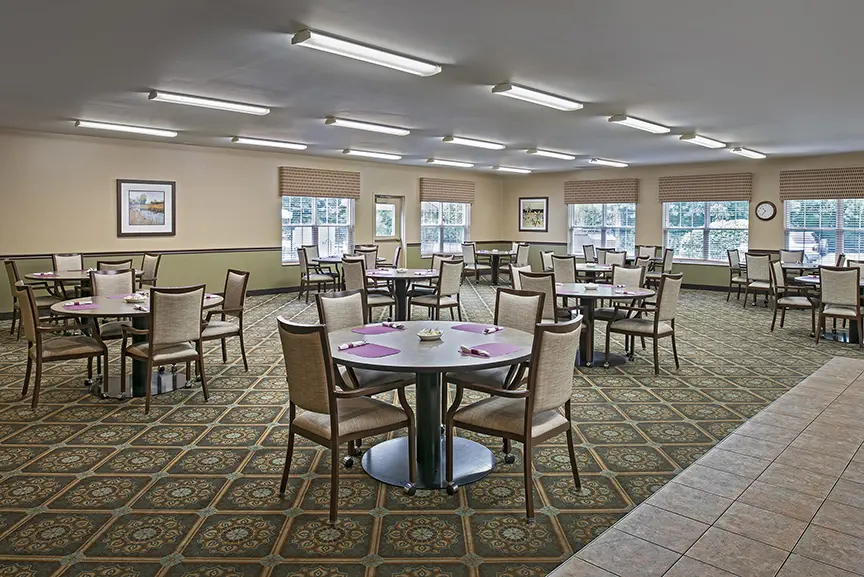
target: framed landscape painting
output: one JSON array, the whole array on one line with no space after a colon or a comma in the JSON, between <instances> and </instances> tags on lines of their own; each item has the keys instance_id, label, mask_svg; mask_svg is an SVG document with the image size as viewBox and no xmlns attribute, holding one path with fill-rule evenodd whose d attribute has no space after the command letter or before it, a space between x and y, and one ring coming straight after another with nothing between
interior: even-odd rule
<instances>
[{"instance_id":1,"label":"framed landscape painting","mask_svg":"<svg viewBox=\"0 0 864 577\"><path fill-rule=\"evenodd\" d=\"M519 197L519 232L548 232L548 197L537 197L531 198Z\"/></svg>"},{"instance_id":2,"label":"framed landscape painting","mask_svg":"<svg viewBox=\"0 0 864 577\"><path fill-rule=\"evenodd\" d=\"M174 236L176 231L175 193L176 183L171 181L125 180L117 179L117 237L136 236Z\"/></svg>"}]
</instances>

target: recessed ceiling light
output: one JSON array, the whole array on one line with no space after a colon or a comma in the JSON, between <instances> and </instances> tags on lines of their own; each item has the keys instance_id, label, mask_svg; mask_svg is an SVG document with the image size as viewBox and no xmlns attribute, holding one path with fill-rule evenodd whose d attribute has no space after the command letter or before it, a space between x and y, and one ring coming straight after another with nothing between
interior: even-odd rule
<instances>
[{"instance_id":1,"label":"recessed ceiling light","mask_svg":"<svg viewBox=\"0 0 864 577\"><path fill-rule=\"evenodd\" d=\"M511 83L503 83L497 85L492 88L492 93L501 95L563 111L575 111L583 108L583 104L577 101L554 95L549 93L518 85Z\"/></svg>"},{"instance_id":2,"label":"recessed ceiling light","mask_svg":"<svg viewBox=\"0 0 864 577\"><path fill-rule=\"evenodd\" d=\"M307 29L294 34L291 41L292 45L310 48L370 63L423 77L435 75L441 71L441 66L437 64L393 52L328 35L323 33Z\"/></svg>"},{"instance_id":3,"label":"recessed ceiling light","mask_svg":"<svg viewBox=\"0 0 864 577\"><path fill-rule=\"evenodd\" d=\"M266 115L270 113L270 108L253 105L220 100L153 90L148 97L152 101L165 102L221 110L256 115Z\"/></svg>"},{"instance_id":4,"label":"recessed ceiling light","mask_svg":"<svg viewBox=\"0 0 864 577\"><path fill-rule=\"evenodd\" d=\"M81 120L78 120L74 123L76 127L131 133L173 138L179 134L176 131L143 127Z\"/></svg>"},{"instance_id":5,"label":"recessed ceiling light","mask_svg":"<svg viewBox=\"0 0 864 577\"><path fill-rule=\"evenodd\" d=\"M410 134L410 130L398 127L358 121L333 117L329 117L325 120L325 124L334 126L361 130L400 136L405 136Z\"/></svg>"},{"instance_id":6,"label":"recessed ceiling light","mask_svg":"<svg viewBox=\"0 0 864 577\"><path fill-rule=\"evenodd\" d=\"M531 149L527 150L527 154L542 156L547 157L564 160L575 160L576 156L574 155L563 153L539 149Z\"/></svg>"},{"instance_id":7,"label":"recessed ceiling light","mask_svg":"<svg viewBox=\"0 0 864 577\"><path fill-rule=\"evenodd\" d=\"M688 133L680 136L680 140L708 148L714 149L725 148L726 144L717 140L702 136L695 133Z\"/></svg>"},{"instance_id":8,"label":"recessed ceiling light","mask_svg":"<svg viewBox=\"0 0 864 577\"><path fill-rule=\"evenodd\" d=\"M231 140L232 143L277 148L295 150L303 150L307 149L307 145L303 144L281 141L276 141L253 138L235 136Z\"/></svg>"},{"instance_id":9,"label":"recessed ceiling light","mask_svg":"<svg viewBox=\"0 0 864 577\"><path fill-rule=\"evenodd\" d=\"M506 149L504 145L497 143L462 137L450 136L443 137L442 142L487 149L498 150Z\"/></svg>"},{"instance_id":10,"label":"recessed ceiling light","mask_svg":"<svg viewBox=\"0 0 864 577\"><path fill-rule=\"evenodd\" d=\"M463 168L470 168L475 167L473 163L458 161L446 160L433 158L429 158L426 162L430 164L440 165L447 166Z\"/></svg>"},{"instance_id":11,"label":"recessed ceiling light","mask_svg":"<svg viewBox=\"0 0 864 577\"><path fill-rule=\"evenodd\" d=\"M764 159L768 155L753 150L741 147L735 147L730 149L731 153L753 159Z\"/></svg>"},{"instance_id":12,"label":"recessed ceiling light","mask_svg":"<svg viewBox=\"0 0 864 577\"><path fill-rule=\"evenodd\" d=\"M529 169L513 167L501 166L493 166L492 170L503 172L515 173L520 174L530 174L532 171Z\"/></svg>"},{"instance_id":13,"label":"recessed ceiling light","mask_svg":"<svg viewBox=\"0 0 864 577\"><path fill-rule=\"evenodd\" d=\"M612 116L607 120L610 122L656 134L664 134L669 133L671 129L661 125L622 114Z\"/></svg>"},{"instance_id":14,"label":"recessed ceiling light","mask_svg":"<svg viewBox=\"0 0 864 577\"><path fill-rule=\"evenodd\" d=\"M394 154L359 150L353 149L344 149L342 154L348 155L372 158L388 160L400 160L403 156Z\"/></svg>"},{"instance_id":15,"label":"recessed ceiling light","mask_svg":"<svg viewBox=\"0 0 864 577\"><path fill-rule=\"evenodd\" d=\"M599 165L613 167L623 168L628 166L628 164L624 162L606 159L598 158L593 158L589 160L589 163Z\"/></svg>"}]
</instances>

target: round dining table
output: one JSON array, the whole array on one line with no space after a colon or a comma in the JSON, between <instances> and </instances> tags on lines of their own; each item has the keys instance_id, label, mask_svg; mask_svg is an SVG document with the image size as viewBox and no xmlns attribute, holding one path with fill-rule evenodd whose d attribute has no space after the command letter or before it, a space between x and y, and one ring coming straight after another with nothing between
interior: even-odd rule
<instances>
[{"instance_id":1,"label":"round dining table","mask_svg":"<svg viewBox=\"0 0 864 577\"><path fill-rule=\"evenodd\" d=\"M592 367L596 363L605 363L605 353L595 352L594 347L595 309L598 300L608 300L621 303L628 301L638 301L655 295L656 291L646 288L604 284L598 284L596 289L587 289L587 283L556 283L556 295L561 297L578 298L583 314L583 328L580 338L578 361L581 366ZM610 366L624 364L628 360L624 356L610 353L608 362Z\"/></svg>"},{"instance_id":2,"label":"round dining table","mask_svg":"<svg viewBox=\"0 0 864 577\"><path fill-rule=\"evenodd\" d=\"M331 256L320 257L312 259L312 261L318 264L339 265L342 263L342 256L335 255ZM378 256L380 257L376 257L376 262L381 263L386 261L386 257L382 257ZM351 255L354 256L359 256L357 255Z\"/></svg>"},{"instance_id":3,"label":"round dining table","mask_svg":"<svg viewBox=\"0 0 864 577\"><path fill-rule=\"evenodd\" d=\"M490 264L492 268L491 275L491 281L493 285L497 285L499 280L499 272L502 256L508 257L512 257L516 255L516 251L512 250L482 249L474 251L476 256L490 257Z\"/></svg>"},{"instance_id":4,"label":"round dining table","mask_svg":"<svg viewBox=\"0 0 864 577\"><path fill-rule=\"evenodd\" d=\"M366 271L366 276L371 279L392 282L394 286L394 295L396 302L395 321L405 321L407 318L408 304L408 287L410 283L422 280L439 278L439 271L431 269L410 269L402 268L396 269L389 268L385 269L372 269Z\"/></svg>"},{"instance_id":5,"label":"round dining table","mask_svg":"<svg viewBox=\"0 0 864 577\"><path fill-rule=\"evenodd\" d=\"M145 298L143 302L133 303L126 302L125 295L118 295L83 297L62 301L51 306L51 310L55 315L91 320L95 323L102 319L123 318L131 318L133 328L146 330L149 326L149 298ZM155 371L153 375L147 375L147 363L132 358L132 397L145 397L148 381L150 385L152 393L157 394L177 388L172 375L172 387L166 388L162 384L163 371ZM102 385L101 390L104 396L116 390L119 397L121 375ZM224 299L219 295L206 293L202 308L207 309L220 305ZM132 343L147 341L146 335L132 335ZM94 385L91 392L95 393L99 391L99 385ZM139 293L143 295L147 293L146 290Z\"/></svg>"},{"instance_id":6,"label":"round dining table","mask_svg":"<svg viewBox=\"0 0 864 577\"><path fill-rule=\"evenodd\" d=\"M382 334L357 334L359 327L335 331L328 335L334 362L352 368L416 374L416 403L417 471L415 487L425 489L440 489L446 487L445 441L442 432L442 374L452 371L470 371L511 365L529 360L533 341L533 334L509 328L486 335L481 329L492 325L435 321L407 321L402 330L394 329ZM388 485L405 486L408 482L408 444L405 436L376 444L366 450L362 458L362 467L372 477ZM476 482L490 473L495 463L494 454L482 444L458 436L454 441L454 484L461 485ZM387 356L368 356L373 350L364 351L367 345L341 350L337 349L340 344L360 341L391 348ZM437 341L421 341L416 333L428 328L436 328L443 333ZM460 345L475 349L489 348L490 357L461 353Z\"/></svg>"},{"instance_id":7,"label":"round dining table","mask_svg":"<svg viewBox=\"0 0 864 577\"><path fill-rule=\"evenodd\" d=\"M62 271L40 272L29 273L25 275L25 279L33 281L53 281L58 283L69 282L80 283L83 289L85 289L85 293L89 294L90 274L91 271L100 272L108 272L106 271L99 271L94 268L88 269ZM145 271L136 269L134 272L136 280L141 280Z\"/></svg>"}]
</instances>

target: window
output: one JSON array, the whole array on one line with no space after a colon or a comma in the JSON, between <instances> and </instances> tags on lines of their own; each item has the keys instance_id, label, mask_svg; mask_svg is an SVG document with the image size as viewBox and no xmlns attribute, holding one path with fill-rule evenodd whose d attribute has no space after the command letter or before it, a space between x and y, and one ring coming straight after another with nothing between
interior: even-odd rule
<instances>
[{"instance_id":1,"label":"window","mask_svg":"<svg viewBox=\"0 0 864 577\"><path fill-rule=\"evenodd\" d=\"M461 203L431 202L421 202L421 254L430 254L442 252L447 253L461 253L461 244L469 238L470 205Z\"/></svg>"},{"instance_id":2,"label":"window","mask_svg":"<svg viewBox=\"0 0 864 577\"><path fill-rule=\"evenodd\" d=\"M738 249L745 254L748 246L748 227L749 201L709 201L707 202L680 202L664 203L664 246L675 250L675 258L721 261L727 261L727 249Z\"/></svg>"},{"instance_id":3,"label":"window","mask_svg":"<svg viewBox=\"0 0 864 577\"><path fill-rule=\"evenodd\" d=\"M353 249L354 216L354 200L348 199L282 196L282 263L298 262L297 249L304 245L317 245L321 256L338 255Z\"/></svg>"},{"instance_id":4,"label":"window","mask_svg":"<svg viewBox=\"0 0 864 577\"><path fill-rule=\"evenodd\" d=\"M784 200L786 248L790 250L805 250L805 261L834 266L838 254L845 254L848 259L861 260L864 255L864 199L826 199L822 200Z\"/></svg>"},{"instance_id":5,"label":"window","mask_svg":"<svg viewBox=\"0 0 864 577\"><path fill-rule=\"evenodd\" d=\"M396 205L388 203L376 203L376 220L375 225L376 227L375 238L381 238L396 237Z\"/></svg>"},{"instance_id":6,"label":"window","mask_svg":"<svg viewBox=\"0 0 864 577\"><path fill-rule=\"evenodd\" d=\"M598 248L614 248L627 251L631 255L635 250L635 229L636 203L612 203L608 204L569 204L570 240L570 253L581 254L584 245L591 244Z\"/></svg>"}]
</instances>

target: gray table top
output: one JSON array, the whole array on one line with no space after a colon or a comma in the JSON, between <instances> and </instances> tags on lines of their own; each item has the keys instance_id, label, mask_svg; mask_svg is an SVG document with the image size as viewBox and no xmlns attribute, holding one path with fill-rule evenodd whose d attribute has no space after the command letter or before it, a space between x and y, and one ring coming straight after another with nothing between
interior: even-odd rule
<instances>
[{"instance_id":1,"label":"gray table top","mask_svg":"<svg viewBox=\"0 0 864 577\"><path fill-rule=\"evenodd\" d=\"M324 257L319 257L311 260L316 263L335 264L341 264L342 260L342 256L328 256ZM377 262L382 262L386 261L386 257L380 257L380 256L376 258ZM352 256L358 256L357 254Z\"/></svg>"},{"instance_id":2,"label":"gray table top","mask_svg":"<svg viewBox=\"0 0 864 577\"><path fill-rule=\"evenodd\" d=\"M782 262L781 267L785 270L814 270L818 269L820 265L817 263L804 263Z\"/></svg>"},{"instance_id":3,"label":"gray table top","mask_svg":"<svg viewBox=\"0 0 864 577\"><path fill-rule=\"evenodd\" d=\"M94 296L67 300L52 305L51 311L59 315L77 317L104 318L142 316L149 314L149 298L142 303L128 303L122 298L110 298L106 296ZM219 305L224 301L223 296L208 294L203 301L203 308L208 309ZM89 308L81 310L67 309L66 305L77 303L91 303L96 304L99 308ZM148 310L139 310L134 307L143 306Z\"/></svg>"},{"instance_id":4,"label":"gray table top","mask_svg":"<svg viewBox=\"0 0 864 577\"><path fill-rule=\"evenodd\" d=\"M581 272L611 272L612 268L611 265L588 263L576 263L575 267L576 271Z\"/></svg>"},{"instance_id":5,"label":"gray table top","mask_svg":"<svg viewBox=\"0 0 864 577\"><path fill-rule=\"evenodd\" d=\"M90 270L96 271L96 269L89 269L87 270L75 270L65 271L43 272L36 272L25 275L25 279L39 281L39 280L48 281L89 281ZM135 275L139 277L143 276L143 270L135 270Z\"/></svg>"},{"instance_id":6,"label":"gray table top","mask_svg":"<svg viewBox=\"0 0 864 577\"><path fill-rule=\"evenodd\" d=\"M516 251L510 250L505 250L483 249L479 249L475 251L475 254L482 255L498 255L511 256L516 254Z\"/></svg>"},{"instance_id":7,"label":"gray table top","mask_svg":"<svg viewBox=\"0 0 864 577\"><path fill-rule=\"evenodd\" d=\"M586 284L582 283L556 283L556 292L557 296L561 296L576 297L582 299L632 300L650 297L656 294L654 290L645 288L624 286L625 287L617 287L607 284L598 284L597 289L591 290L586 289Z\"/></svg>"},{"instance_id":8,"label":"gray table top","mask_svg":"<svg viewBox=\"0 0 864 577\"><path fill-rule=\"evenodd\" d=\"M372 269L366 271L367 277L379 279L420 279L437 278L440 272L431 269Z\"/></svg>"},{"instance_id":9,"label":"gray table top","mask_svg":"<svg viewBox=\"0 0 864 577\"><path fill-rule=\"evenodd\" d=\"M406 321L406 329L378 335L362 335L346 329L330 333L329 338L334 361L345 366L394 372L435 373L454 371L469 371L515 364L529 359L534 335L511 328L487 335L455 330L450 327L468 323L433 321ZM365 358L352 354L350 350L340 351L337 345L360 340L400 349L400 353L380 358ZM512 353L488 358L460 354L460 345L475 346L486 343L507 343L523 347ZM437 328L443 332L442 339L423 343L416 334L424 328Z\"/></svg>"},{"instance_id":10,"label":"gray table top","mask_svg":"<svg viewBox=\"0 0 864 577\"><path fill-rule=\"evenodd\" d=\"M795 277L795 281L805 284L817 285L821 284L821 280L819 276L813 275L803 276ZM864 288L864 278L860 282L860 286Z\"/></svg>"}]
</instances>

